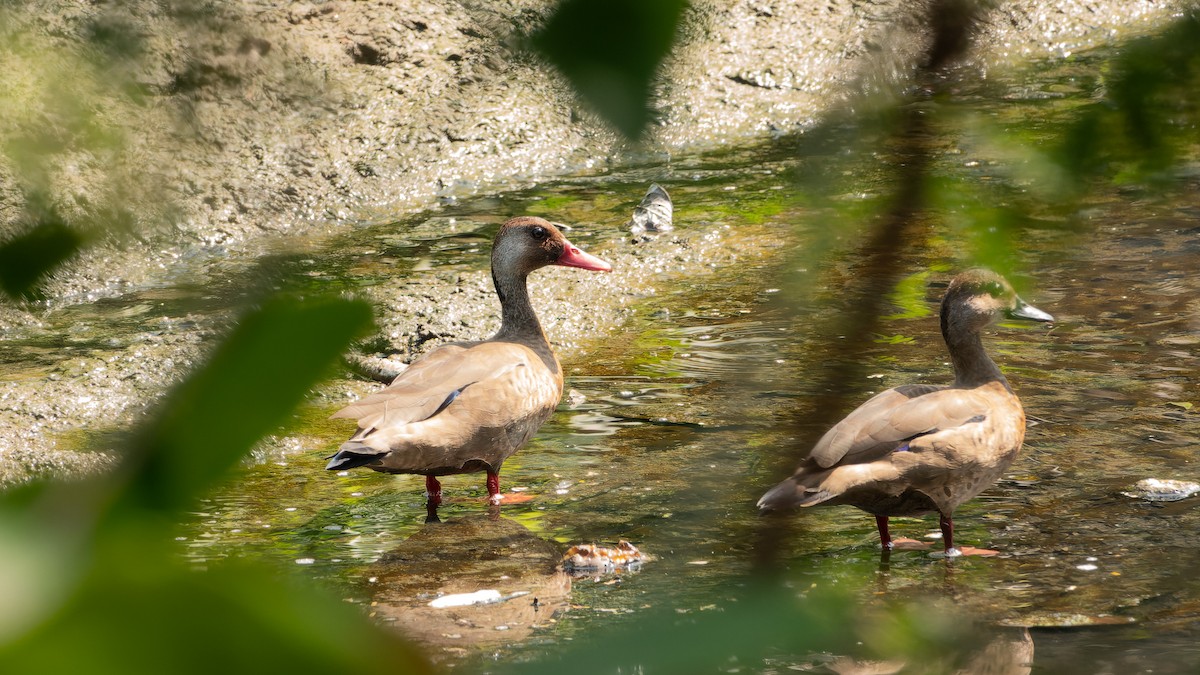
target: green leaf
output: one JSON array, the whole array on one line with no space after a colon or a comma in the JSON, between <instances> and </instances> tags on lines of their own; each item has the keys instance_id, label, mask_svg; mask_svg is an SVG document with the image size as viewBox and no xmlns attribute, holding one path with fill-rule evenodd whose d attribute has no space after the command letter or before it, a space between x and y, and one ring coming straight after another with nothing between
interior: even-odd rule
<instances>
[{"instance_id":1,"label":"green leaf","mask_svg":"<svg viewBox=\"0 0 1200 675\"><path fill-rule=\"evenodd\" d=\"M1107 96L1084 109L1075 124L1064 134L1058 154L1063 165L1080 180L1099 174L1119 183L1161 180L1162 174L1180 162L1197 139L1196 128L1200 99L1200 15L1187 14L1161 33L1130 42L1112 65L1112 74L1105 79Z\"/></svg>"},{"instance_id":2,"label":"green leaf","mask_svg":"<svg viewBox=\"0 0 1200 675\"><path fill-rule=\"evenodd\" d=\"M563 0L542 29L532 37L533 47L563 73L586 102L627 137L637 140L651 119L650 96L655 73L674 43L681 16L688 3L684 0Z\"/></svg>"},{"instance_id":3,"label":"green leaf","mask_svg":"<svg viewBox=\"0 0 1200 675\"><path fill-rule=\"evenodd\" d=\"M43 222L26 232L0 244L0 290L12 298L30 297L34 292L35 287L59 266L76 255L84 243L83 236L55 219Z\"/></svg>"},{"instance_id":4,"label":"green leaf","mask_svg":"<svg viewBox=\"0 0 1200 675\"><path fill-rule=\"evenodd\" d=\"M763 660L800 657L815 653L859 653L863 642L872 657L911 659L915 664L952 652L955 646L970 647L978 643L977 627L949 607L935 612L928 605L896 606L864 611L844 590L807 589L803 592L762 579L749 578L728 587L736 598L707 608L703 611L681 614L669 607L644 612L622 627L601 629L574 642L565 655L528 662L502 664L495 672L534 675L637 673L653 674L729 672L735 664L745 671L760 672ZM952 668L921 670L920 672L956 672Z\"/></svg>"},{"instance_id":5,"label":"green leaf","mask_svg":"<svg viewBox=\"0 0 1200 675\"><path fill-rule=\"evenodd\" d=\"M800 599L795 592L748 579L747 584L737 590L738 600L699 614L679 614L668 608L645 612L631 624L618 629L609 628L575 643L563 660L546 658L533 663L507 664L497 672L527 675L556 675L566 672L578 675L621 673L693 673L720 672L720 666L732 663L755 664L772 651L782 649L794 653L825 650L849 649L857 638L847 627L853 625L855 608L846 598Z\"/></svg>"},{"instance_id":6,"label":"green leaf","mask_svg":"<svg viewBox=\"0 0 1200 675\"><path fill-rule=\"evenodd\" d=\"M87 673L91 675L168 672L183 675L283 672L344 674L359 673L429 673L434 671L415 649L366 620L356 608L270 570L250 566L226 565L204 572L190 570L171 559L138 557L135 539L123 543L129 565L124 570L103 564L62 610L19 640L0 645L0 661L10 673Z\"/></svg>"},{"instance_id":7,"label":"green leaf","mask_svg":"<svg viewBox=\"0 0 1200 675\"><path fill-rule=\"evenodd\" d=\"M275 299L243 317L231 335L220 345L207 364L172 392L156 419L144 428L135 445L139 458L133 461L133 494L142 507L176 509L189 505L196 495L213 484L264 435L275 430L348 346L370 326L371 312L366 303L335 299L309 300Z\"/></svg>"},{"instance_id":8,"label":"green leaf","mask_svg":"<svg viewBox=\"0 0 1200 675\"><path fill-rule=\"evenodd\" d=\"M899 281L889 297L890 302L900 308L900 312L884 317L888 320L920 318L930 315L932 311L929 304L926 300L926 287L930 271L922 271L910 275Z\"/></svg>"}]
</instances>

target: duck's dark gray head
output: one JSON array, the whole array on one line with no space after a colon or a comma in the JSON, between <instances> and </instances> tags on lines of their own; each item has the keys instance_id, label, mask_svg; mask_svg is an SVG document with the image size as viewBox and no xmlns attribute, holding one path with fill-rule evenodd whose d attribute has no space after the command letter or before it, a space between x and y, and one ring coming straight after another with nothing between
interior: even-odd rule
<instances>
[{"instance_id":1,"label":"duck's dark gray head","mask_svg":"<svg viewBox=\"0 0 1200 675\"><path fill-rule=\"evenodd\" d=\"M559 265L597 271L611 271L611 266L602 260L583 251L569 242L555 225L541 218L525 216L511 219L502 226L494 242L492 253L492 263L493 273L504 272L522 277L535 270L548 265Z\"/></svg>"},{"instance_id":2,"label":"duck's dark gray head","mask_svg":"<svg viewBox=\"0 0 1200 675\"><path fill-rule=\"evenodd\" d=\"M942 303L942 319L943 329L951 326L976 332L1002 318L1020 319L1047 322L1054 321L1053 316L1027 303L1019 297L1007 280L997 273L984 269L971 269L956 276L949 285Z\"/></svg>"}]
</instances>

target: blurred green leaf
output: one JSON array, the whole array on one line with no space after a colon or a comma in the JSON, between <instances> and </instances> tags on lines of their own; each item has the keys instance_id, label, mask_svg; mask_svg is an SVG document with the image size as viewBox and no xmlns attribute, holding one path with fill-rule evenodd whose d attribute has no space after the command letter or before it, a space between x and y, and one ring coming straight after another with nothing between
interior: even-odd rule
<instances>
[{"instance_id":1,"label":"blurred green leaf","mask_svg":"<svg viewBox=\"0 0 1200 675\"><path fill-rule=\"evenodd\" d=\"M532 46L565 75L584 100L628 138L638 140L651 118L651 90L656 71L674 43L681 16L688 3L684 0L563 0L543 28L532 37Z\"/></svg>"},{"instance_id":2,"label":"blurred green leaf","mask_svg":"<svg viewBox=\"0 0 1200 675\"><path fill-rule=\"evenodd\" d=\"M206 572L190 571L174 560L139 554L141 540L119 542L126 555L120 568L107 561L98 567L75 596L48 621L16 642L0 646L0 658L6 672L29 674L85 673L94 674L165 673L185 674L290 672L299 673L431 673L432 669L414 649L365 620L357 608L269 571L249 566L225 565Z\"/></svg>"},{"instance_id":3,"label":"blurred green leaf","mask_svg":"<svg viewBox=\"0 0 1200 675\"><path fill-rule=\"evenodd\" d=\"M929 194L932 207L944 214L947 223L958 236L945 243L955 249L965 249L968 255L966 264L991 269L1011 279L1020 267L1022 235L1028 230L1028 219L1025 211L1005 203L1018 198L1008 193L1004 187L961 178L941 178L929 180Z\"/></svg>"},{"instance_id":4,"label":"blurred green leaf","mask_svg":"<svg viewBox=\"0 0 1200 675\"><path fill-rule=\"evenodd\" d=\"M279 426L353 339L361 335L370 325L371 311L367 303L336 299L306 300L276 299L243 317L234 331L213 355L210 361L171 394L157 418L143 429L136 443L134 493L144 506L175 510L189 505L199 493L213 484L263 436Z\"/></svg>"},{"instance_id":5,"label":"blurred green leaf","mask_svg":"<svg viewBox=\"0 0 1200 675\"><path fill-rule=\"evenodd\" d=\"M1102 174L1123 182L1151 180L1176 164L1188 146L1200 139L1197 129L1200 122L1200 15L1188 14L1163 33L1131 42L1112 66L1107 81L1107 97L1089 105L1063 137L1059 155L1064 166L1078 179Z\"/></svg>"},{"instance_id":6,"label":"blurred green leaf","mask_svg":"<svg viewBox=\"0 0 1200 675\"><path fill-rule=\"evenodd\" d=\"M245 316L208 362L170 395L161 412L138 436L124 476L105 475L76 485L48 485L17 490L0 500L0 659L7 673L255 673L281 671L313 673L432 673L420 653L396 635L368 622L359 610L308 585L253 565L223 564L201 572L186 564L168 534L173 511L188 505L237 461L258 438L281 422L349 343L370 324L370 310L365 303L331 299L274 299ZM118 503L139 508L114 509L96 528L96 512L115 495Z\"/></svg>"},{"instance_id":7,"label":"blurred green leaf","mask_svg":"<svg viewBox=\"0 0 1200 675\"><path fill-rule=\"evenodd\" d=\"M932 311L929 304L926 300L926 286L930 272L926 270L910 275L899 281L889 298L890 302L903 310L884 318L889 320L919 318L930 315Z\"/></svg>"},{"instance_id":8,"label":"blurred green leaf","mask_svg":"<svg viewBox=\"0 0 1200 675\"><path fill-rule=\"evenodd\" d=\"M58 486L31 484L0 493L0 599L0 645L22 634L51 615L63 603L83 572L87 559L85 542L76 506L93 504L76 488L67 493ZM91 518L84 513L83 520L90 524Z\"/></svg>"},{"instance_id":9,"label":"blurred green leaf","mask_svg":"<svg viewBox=\"0 0 1200 675\"><path fill-rule=\"evenodd\" d=\"M759 581L749 580L739 590L739 599L703 613L682 615L669 608L646 612L626 626L591 635L589 639L576 644L563 659L546 659L533 663L510 664L500 671L530 675L560 675L564 672L580 675L630 672L647 674L668 673L688 674L720 671L732 664L752 665L776 649L796 653L850 648L856 639L852 631L845 630L856 620L856 606L848 597L799 598L796 591Z\"/></svg>"},{"instance_id":10,"label":"blurred green leaf","mask_svg":"<svg viewBox=\"0 0 1200 675\"><path fill-rule=\"evenodd\" d=\"M83 236L60 222L50 219L41 223L26 232L0 244L0 289L11 298L29 297L34 294L37 285L62 264L76 255L84 243Z\"/></svg>"},{"instance_id":11,"label":"blurred green leaf","mask_svg":"<svg viewBox=\"0 0 1200 675\"><path fill-rule=\"evenodd\" d=\"M936 656L946 662L919 672L955 672L945 664L979 644L978 628L949 607L935 609L927 604L901 605L864 609L848 590L797 589L759 578L729 587L738 598L702 611L682 614L670 608L647 611L625 626L595 633L577 641L566 655L530 663L507 664L497 672L530 675L641 673L648 675L670 673L687 674L729 672L731 668L746 668L756 673L765 661L806 659L815 654L862 653L865 642L870 659L887 654L887 658L927 662Z\"/></svg>"}]
</instances>

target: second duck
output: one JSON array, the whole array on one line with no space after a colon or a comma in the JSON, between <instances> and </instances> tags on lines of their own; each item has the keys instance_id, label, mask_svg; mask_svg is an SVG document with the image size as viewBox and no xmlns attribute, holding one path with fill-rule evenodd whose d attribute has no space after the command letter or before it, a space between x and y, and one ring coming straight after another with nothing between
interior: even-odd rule
<instances>
[{"instance_id":1,"label":"second duck","mask_svg":"<svg viewBox=\"0 0 1200 675\"><path fill-rule=\"evenodd\" d=\"M1014 460L1024 440L1026 420L1022 405L999 368L984 350L980 332L1003 316L1046 322L1054 317L1024 302L1004 278L988 270L971 270L958 275L949 285L941 306L941 330L951 356L956 380L950 387L914 383L883 391L860 406L823 435L792 477L771 488L757 503L765 511L821 505L851 505L875 515L882 547L888 551L901 541L890 538L888 518L938 512L946 556L995 554L990 550L954 546L952 514L957 507L991 485Z\"/></svg>"}]
</instances>

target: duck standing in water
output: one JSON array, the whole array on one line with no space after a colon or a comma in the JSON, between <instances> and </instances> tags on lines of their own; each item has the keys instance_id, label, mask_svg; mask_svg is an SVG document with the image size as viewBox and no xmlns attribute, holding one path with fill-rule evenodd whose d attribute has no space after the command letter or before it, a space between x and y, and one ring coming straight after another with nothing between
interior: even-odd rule
<instances>
[{"instance_id":1,"label":"duck standing in water","mask_svg":"<svg viewBox=\"0 0 1200 675\"><path fill-rule=\"evenodd\" d=\"M992 484L1015 459L1025 435L1025 415L1020 402L994 361L986 354L979 333L1002 316L1048 322L1054 317L1022 301L1003 277L987 270L971 270L958 275L948 287L941 306L941 330L951 356L956 381L949 387L920 384L904 385L881 392L857 408L824 435L792 477L771 488L757 503L763 511L822 505L851 505L875 515L882 547L889 551L895 544L917 545L913 540L891 540L888 518L938 512L946 556L993 555L995 551L953 545L953 510Z\"/></svg>"},{"instance_id":2,"label":"duck standing in water","mask_svg":"<svg viewBox=\"0 0 1200 675\"><path fill-rule=\"evenodd\" d=\"M501 329L489 340L441 345L410 365L386 387L333 414L333 418L357 419L359 429L329 460L327 470L340 470L363 466L384 473L425 475L429 518L434 520L442 497L438 476L486 471L490 503L500 504L499 473L502 463L531 438L560 402L564 375L530 302L526 282L528 274L544 266L555 265L608 272L612 266L572 245L553 224L536 217L517 217L506 222L497 235L492 248L492 278L502 309Z\"/></svg>"}]
</instances>

